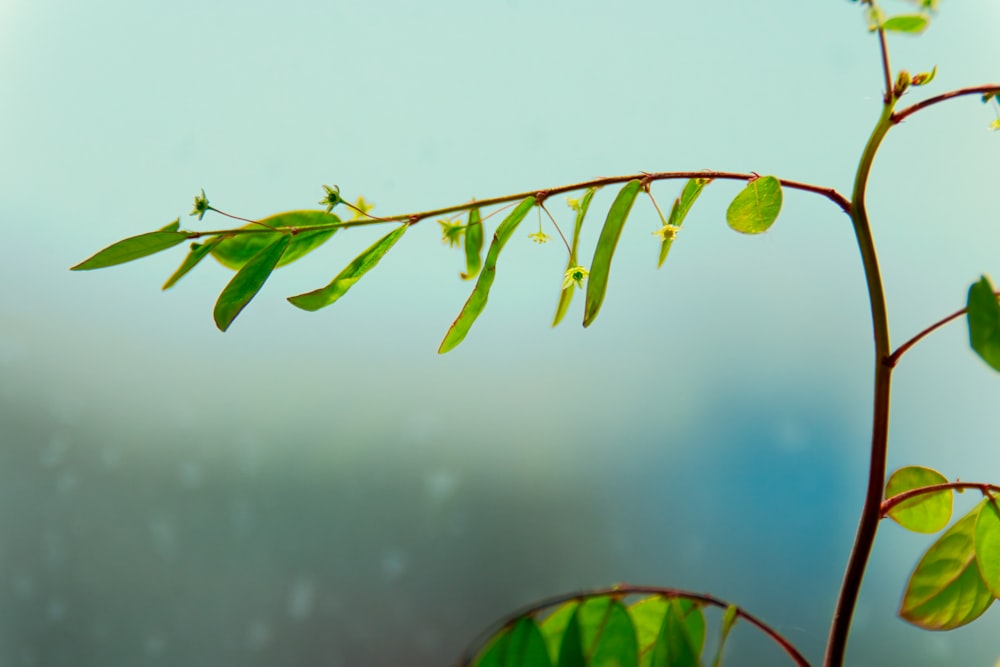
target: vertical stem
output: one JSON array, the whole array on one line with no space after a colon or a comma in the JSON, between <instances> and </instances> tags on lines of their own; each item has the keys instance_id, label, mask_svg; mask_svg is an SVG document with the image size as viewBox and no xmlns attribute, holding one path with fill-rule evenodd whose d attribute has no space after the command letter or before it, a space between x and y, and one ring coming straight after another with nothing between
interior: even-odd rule
<instances>
[{"instance_id":1,"label":"vertical stem","mask_svg":"<svg viewBox=\"0 0 1000 667\"><path fill-rule=\"evenodd\" d=\"M888 100L865 148L857 171L852 199L851 216L863 264L870 301L875 350L873 413L869 476L865 499L854 544L850 556L832 621L824 662L824 667L842 667L850 626L868 560L881 516L880 510L886 467L891 377L892 368L889 362L891 354L887 311L880 271L865 204L866 185L874 156L890 127L894 101L889 90Z\"/></svg>"}]
</instances>

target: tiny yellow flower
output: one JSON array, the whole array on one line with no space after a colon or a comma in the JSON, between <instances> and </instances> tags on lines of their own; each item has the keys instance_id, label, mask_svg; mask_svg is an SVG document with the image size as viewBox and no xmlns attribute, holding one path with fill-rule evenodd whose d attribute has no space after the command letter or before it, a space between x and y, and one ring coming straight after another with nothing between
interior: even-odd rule
<instances>
[{"instance_id":1,"label":"tiny yellow flower","mask_svg":"<svg viewBox=\"0 0 1000 667\"><path fill-rule=\"evenodd\" d=\"M531 240L539 244L543 244L549 241L551 237L539 230L539 231L528 235Z\"/></svg>"},{"instance_id":2,"label":"tiny yellow flower","mask_svg":"<svg viewBox=\"0 0 1000 667\"><path fill-rule=\"evenodd\" d=\"M580 212L580 200L575 198L567 197L567 204L572 211Z\"/></svg>"},{"instance_id":3,"label":"tiny yellow flower","mask_svg":"<svg viewBox=\"0 0 1000 667\"><path fill-rule=\"evenodd\" d=\"M589 274L589 271L581 266L574 266L565 271L562 289L568 289L575 283L577 286L582 288L583 282Z\"/></svg>"},{"instance_id":4,"label":"tiny yellow flower","mask_svg":"<svg viewBox=\"0 0 1000 667\"><path fill-rule=\"evenodd\" d=\"M357 220L364 219L368 217L367 213L374 208L374 204L366 201L363 196L359 196L353 206L356 210L352 220Z\"/></svg>"},{"instance_id":5,"label":"tiny yellow flower","mask_svg":"<svg viewBox=\"0 0 1000 667\"><path fill-rule=\"evenodd\" d=\"M682 229L676 225L667 224L653 232L653 236L659 236L661 241L672 241L677 237L677 233Z\"/></svg>"},{"instance_id":6,"label":"tiny yellow flower","mask_svg":"<svg viewBox=\"0 0 1000 667\"><path fill-rule=\"evenodd\" d=\"M442 228L442 243L446 243L451 247L457 247L462 239L465 228L463 225L456 223L449 219L439 219L438 222Z\"/></svg>"}]
</instances>

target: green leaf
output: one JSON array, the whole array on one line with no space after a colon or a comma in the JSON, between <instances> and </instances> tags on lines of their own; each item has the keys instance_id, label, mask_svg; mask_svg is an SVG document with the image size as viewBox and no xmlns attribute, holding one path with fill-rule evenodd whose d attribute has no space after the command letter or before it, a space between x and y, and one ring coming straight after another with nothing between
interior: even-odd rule
<instances>
[{"instance_id":1,"label":"green leaf","mask_svg":"<svg viewBox=\"0 0 1000 667\"><path fill-rule=\"evenodd\" d=\"M882 23L882 28L887 31L892 31L908 33L920 33L926 28L929 22L927 16L920 14L908 14L906 15L898 15L890 18Z\"/></svg>"},{"instance_id":2,"label":"green leaf","mask_svg":"<svg viewBox=\"0 0 1000 667\"><path fill-rule=\"evenodd\" d=\"M585 192L577 211L571 243L570 254L566 269L567 271L577 265L577 252L580 234L583 222L594 194L598 188L588 188ZM552 326L556 326L560 323L568 309L576 286L571 284L561 290Z\"/></svg>"},{"instance_id":3,"label":"green leaf","mask_svg":"<svg viewBox=\"0 0 1000 667\"><path fill-rule=\"evenodd\" d=\"M995 370L1000 371L1000 307L992 284L988 276L983 275L980 280L971 286L968 293L967 314L971 346L982 359Z\"/></svg>"},{"instance_id":4,"label":"green leaf","mask_svg":"<svg viewBox=\"0 0 1000 667\"><path fill-rule=\"evenodd\" d=\"M713 667L721 667L725 644L732 629L735 625L738 618L738 608L733 605L729 605L726 609L723 615L721 631L716 655L713 661Z\"/></svg>"},{"instance_id":5,"label":"green leaf","mask_svg":"<svg viewBox=\"0 0 1000 667\"><path fill-rule=\"evenodd\" d=\"M176 218L175 220L161 228L157 231L164 232L171 232L178 231L180 227L180 219Z\"/></svg>"},{"instance_id":6,"label":"green leaf","mask_svg":"<svg viewBox=\"0 0 1000 667\"><path fill-rule=\"evenodd\" d=\"M888 512L889 517L908 530L923 533L934 533L946 527L951 518L953 503L953 492L948 490L920 495L899 503ZM899 469L892 474L887 482L884 497L887 499L912 489L946 483L948 479L936 471L925 467L912 466Z\"/></svg>"},{"instance_id":7,"label":"green leaf","mask_svg":"<svg viewBox=\"0 0 1000 667\"><path fill-rule=\"evenodd\" d=\"M544 640L536 624L530 616L519 618L514 625L504 628L472 663L472 667L552 667Z\"/></svg>"},{"instance_id":8,"label":"green leaf","mask_svg":"<svg viewBox=\"0 0 1000 667\"><path fill-rule=\"evenodd\" d=\"M986 611L995 598L982 579L976 560L975 539L977 519L984 503L981 503L968 514L958 521L931 546L917 565L908 583L899 612L903 619L922 628L932 630L950 630L972 622Z\"/></svg>"},{"instance_id":9,"label":"green leaf","mask_svg":"<svg viewBox=\"0 0 1000 667\"><path fill-rule=\"evenodd\" d=\"M991 498L985 504L978 516L975 534L975 551L980 574L991 594L995 597L1000 597L1000 511L995 498Z\"/></svg>"},{"instance_id":10,"label":"green leaf","mask_svg":"<svg viewBox=\"0 0 1000 667\"><path fill-rule=\"evenodd\" d=\"M287 298L294 305L305 310L314 311L332 304L342 296L366 273L375 266L399 239L408 228L410 224L404 224L384 236L364 251L346 267L325 287Z\"/></svg>"},{"instance_id":11,"label":"green leaf","mask_svg":"<svg viewBox=\"0 0 1000 667\"><path fill-rule=\"evenodd\" d=\"M682 224L692 206L704 188L712 180L707 178L692 178L686 183L680 196L674 202L668 220L668 224L679 228ZM673 238L664 238L661 245L657 268L662 267L672 245Z\"/></svg>"},{"instance_id":12,"label":"green leaf","mask_svg":"<svg viewBox=\"0 0 1000 667\"><path fill-rule=\"evenodd\" d=\"M679 598L661 598L663 609L659 623L655 626L648 625L648 619L641 633L644 641L640 640L640 647L643 653L640 663L641 667L690 667L699 665L699 656L704 646L705 634L704 616L699 605L690 600ZM639 609L633 609L633 617L638 613Z\"/></svg>"},{"instance_id":13,"label":"green leaf","mask_svg":"<svg viewBox=\"0 0 1000 667\"><path fill-rule=\"evenodd\" d=\"M749 182L743 190L734 198L727 211L727 223L735 231L746 234L757 234L765 232L773 223L780 212L782 204L782 191L780 182L775 176L762 176Z\"/></svg>"},{"instance_id":14,"label":"green leaf","mask_svg":"<svg viewBox=\"0 0 1000 667\"><path fill-rule=\"evenodd\" d=\"M165 290L170 288L199 263L203 258L207 256L214 247L223 240L223 236L214 236L204 243L192 243L188 254L182 263L164 284L161 289Z\"/></svg>"},{"instance_id":15,"label":"green leaf","mask_svg":"<svg viewBox=\"0 0 1000 667\"><path fill-rule=\"evenodd\" d=\"M229 236L212 249L212 255L222 264L231 269L238 270L263 249L268 246L285 233L268 231L266 227L281 228L294 228L301 230L311 227L340 223L340 219L335 215L322 211L301 210L281 213L259 220L260 224L252 223L238 228L251 231ZM293 236L288 248L278 266L282 266L302 257L327 241L339 229L334 227L326 230L301 231Z\"/></svg>"},{"instance_id":16,"label":"green leaf","mask_svg":"<svg viewBox=\"0 0 1000 667\"><path fill-rule=\"evenodd\" d=\"M500 252L519 224L535 204L535 197L530 196L520 202L517 207L499 224L488 250L486 260L472 293L446 334L438 350L439 354L444 354L459 345L466 336L469 330L484 308L487 302L488 295L495 278L496 263Z\"/></svg>"},{"instance_id":17,"label":"green leaf","mask_svg":"<svg viewBox=\"0 0 1000 667\"><path fill-rule=\"evenodd\" d=\"M465 231L464 247L466 258L466 271L460 274L462 279L468 280L476 276L481 268L481 254L484 241L484 236L479 207L470 210L468 221Z\"/></svg>"},{"instance_id":18,"label":"green leaf","mask_svg":"<svg viewBox=\"0 0 1000 667\"><path fill-rule=\"evenodd\" d=\"M547 616L540 624L540 629L548 647L550 655L555 663L560 653L560 647L564 641L563 637L579 605L579 601L571 600L562 604Z\"/></svg>"},{"instance_id":19,"label":"green leaf","mask_svg":"<svg viewBox=\"0 0 1000 667\"><path fill-rule=\"evenodd\" d=\"M191 237L191 233L168 229L171 225L164 230L152 232L130 237L115 243L103 249L84 261L70 268L70 270L90 270L112 266L128 262L163 251L179 244Z\"/></svg>"},{"instance_id":20,"label":"green leaf","mask_svg":"<svg viewBox=\"0 0 1000 667\"><path fill-rule=\"evenodd\" d=\"M601 307L606 292L611 261L625 222L637 195L641 188L641 181L632 179L621 189L610 208L603 228L599 237L591 265L587 288L583 326L587 327L594 321Z\"/></svg>"},{"instance_id":21,"label":"green leaf","mask_svg":"<svg viewBox=\"0 0 1000 667\"><path fill-rule=\"evenodd\" d=\"M587 665L591 667L635 667L638 663L638 649L635 629L628 611L619 601L606 596L589 599L580 604L576 617L579 621L583 650L587 660Z\"/></svg>"},{"instance_id":22,"label":"green leaf","mask_svg":"<svg viewBox=\"0 0 1000 667\"><path fill-rule=\"evenodd\" d=\"M588 662L584 653L582 633L580 626L578 605L574 605L573 613L569 621L559 647L557 667L588 667Z\"/></svg>"},{"instance_id":23,"label":"green leaf","mask_svg":"<svg viewBox=\"0 0 1000 667\"><path fill-rule=\"evenodd\" d=\"M290 245L291 236L286 234L275 240L247 262L243 266L232 278L218 298L214 310L214 318L219 330L226 331L236 317L258 292L279 262L283 254Z\"/></svg>"}]
</instances>

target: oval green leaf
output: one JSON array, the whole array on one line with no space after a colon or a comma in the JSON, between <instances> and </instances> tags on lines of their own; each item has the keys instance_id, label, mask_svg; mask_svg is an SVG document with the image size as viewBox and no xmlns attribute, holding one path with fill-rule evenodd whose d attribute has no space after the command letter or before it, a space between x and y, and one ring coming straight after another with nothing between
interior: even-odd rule
<instances>
[{"instance_id":1,"label":"oval green leaf","mask_svg":"<svg viewBox=\"0 0 1000 667\"><path fill-rule=\"evenodd\" d=\"M225 332L236 317L258 292L279 262L283 254L290 244L291 236L286 234L275 240L247 262L243 266L232 278L218 298L214 310L214 318L218 328Z\"/></svg>"},{"instance_id":2,"label":"oval green leaf","mask_svg":"<svg viewBox=\"0 0 1000 667\"><path fill-rule=\"evenodd\" d=\"M473 667L552 667L545 642L537 626L531 617L521 617L511 626L505 627L472 663Z\"/></svg>"},{"instance_id":3,"label":"oval green leaf","mask_svg":"<svg viewBox=\"0 0 1000 667\"><path fill-rule=\"evenodd\" d=\"M177 245L192 237L193 233L177 231L171 228L175 223L167 226L167 231L157 231L130 237L115 243L101 250L89 258L69 269L76 271L103 268L128 262L157 253Z\"/></svg>"},{"instance_id":4,"label":"oval green leaf","mask_svg":"<svg viewBox=\"0 0 1000 667\"><path fill-rule=\"evenodd\" d=\"M881 27L887 31L910 33L916 34L924 31L928 25L929 21L926 15L920 14L895 15L883 22Z\"/></svg>"},{"instance_id":5,"label":"oval green leaf","mask_svg":"<svg viewBox=\"0 0 1000 667\"><path fill-rule=\"evenodd\" d=\"M967 308L967 320L971 347L985 362L995 370L1000 371L1000 306L992 284L988 276L984 275L971 286L968 293Z\"/></svg>"},{"instance_id":6,"label":"oval green leaf","mask_svg":"<svg viewBox=\"0 0 1000 667\"><path fill-rule=\"evenodd\" d=\"M562 636L562 640L559 645L558 656L556 663L557 667L588 667L588 662L583 647L583 640L579 620L578 605L574 605L573 612Z\"/></svg>"},{"instance_id":7,"label":"oval green leaf","mask_svg":"<svg viewBox=\"0 0 1000 667\"><path fill-rule=\"evenodd\" d=\"M556 663L559 657L565 631L566 632L579 604L578 600L571 600L562 604L553 611L541 622L539 626L548 647L553 663Z\"/></svg>"},{"instance_id":8,"label":"oval green leaf","mask_svg":"<svg viewBox=\"0 0 1000 667\"><path fill-rule=\"evenodd\" d=\"M888 516L906 529L921 533L934 533L946 527L951 518L953 503L953 492L948 490L918 496L899 503L888 512ZM896 470L887 481L885 492L886 499L913 489L939 484L947 483L947 478L937 471L925 467L911 466Z\"/></svg>"},{"instance_id":9,"label":"oval green leaf","mask_svg":"<svg viewBox=\"0 0 1000 667\"><path fill-rule=\"evenodd\" d=\"M583 222L594 194L598 188L588 188L585 192L577 211L571 243L570 254L566 268L566 272L577 265L577 252L580 234ZM560 295L552 325L554 327L560 323L568 309L576 286L572 284L561 289Z\"/></svg>"},{"instance_id":10,"label":"oval green leaf","mask_svg":"<svg viewBox=\"0 0 1000 667\"><path fill-rule=\"evenodd\" d=\"M668 224L678 228L682 225L693 204L707 184L712 180L708 178L694 178L687 181L680 196L674 202L668 220ZM657 267L662 267L672 245L673 238L665 237L661 243L660 252Z\"/></svg>"},{"instance_id":11,"label":"oval green leaf","mask_svg":"<svg viewBox=\"0 0 1000 667\"><path fill-rule=\"evenodd\" d=\"M476 276L481 268L482 260L481 256L484 239L483 227L479 207L470 210L464 237L464 247L466 258L466 271L460 274L461 278L467 280Z\"/></svg>"},{"instance_id":12,"label":"oval green leaf","mask_svg":"<svg viewBox=\"0 0 1000 667\"><path fill-rule=\"evenodd\" d=\"M251 223L238 228L247 231L229 236L212 249L211 254L222 264L228 268L236 270L241 268L251 259L285 233L269 231L266 227L279 228L294 228L301 230L311 227L337 224L341 220L335 215L322 211L301 210L281 213L260 220L259 224ZM328 229L309 231L300 231L294 235L278 266L283 266L300 258L323 244L338 230L337 226Z\"/></svg>"},{"instance_id":13,"label":"oval green leaf","mask_svg":"<svg viewBox=\"0 0 1000 667\"><path fill-rule=\"evenodd\" d=\"M980 574L991 594L995 597L1000 597L1000 510L997 505L998 501L993 498L986 502L978 516L975 535L975 551Z\"/></svg>"},{"instance_id":14,"label":"oval green leaf","mask_svg":"<svg viewBox=\"0 0 1000 667\"><path fill-rule=\"evenodd\" d=\"M609 276L610 264L624 225L637 195L641 188L641 181L632 179L621 189L610 208L595 249L588 280L583 326L587 327L594 321L600 309L605 296Z\"/></svg>"},{"instance_id":15,"label":"oval green leaf","mask_svg":"<svg viewBox=\"0 0 1000 667\"><path fill-rule=\"evenodd\" d=\"M758 234L767 231L780 213L783 197L780 182L775 176L762 176L749 182L743 190L734 198L727 211L727 223L735 231L746 234Z\"/></svg>"},{"instance_id":16,"label":"oval green leaf","mask_svg":"<svg viewBox=\"0 0 1000 667\"><path fill-rule=\"evenodd\" d=\"M908 582L899 613L903 619L922 628L932 630L950 630L972 622L986 611L995 598L982 579L976 562L975 539L977 519L983 504L981 503L968 514L958 521L931 546L919 562Z\"/></svg>"},{"instance_id":17,"label":"oval green leaf","mask_svg":"<svg viewBox=\"0 0 1000 667\"><path fill-rule=\"evenodd\" d=\"M446 334L437 353L443 354L453 349L463 341L472 325L485 307L491 287L495 279L496 263L500 252L519 224L535 204L536 198L532 196L521 201L518 205L499 225L488 250L486 260L472 293Z\"/></svg>"},{"instance_id":18,"label":"oval green leaf","mask_svg":"<svg viewBox=\"0 0 1000 667\"><path fill-rule=\"evenodd\" d=\"M223 236L214 236L204 243L192 243L188 254L182 263L178 268L168 279L160 289L165 290L170 288L174 285L185 275L206 257L215 246L223 240Z\"/></svg>"},{"instance_id":19,"label":"oval green leaf","mask_svg":"<svg viewBox=\"0 0 1000 667\"><path fill-rule=\"evenodd\" d=\"M671 649L671 641L678 641L678 629L668 625L668 617L673 616L683 627L683 634L687 639L691 651L679 651L687 656L690 652L700 656L704 646L706 633L706 623L701 607L695 602L682 598L668 598L657 594L638 601L629 606L629 612L635 626L640 654L639 667L650 667L654 665L673 664L669 661L678 651Z\"/></svg>"},{"instance_id":20,"label":"oval green leaf","mask_svg":"<svg viewBox=\"0 0 1000 667\"><path fill-rule=\"evenodd\" d=\"M618 600L607 597L595 597L582 602L575 617L579 621L583 650L589 666L618 665L622 667L632 667L638 665L638 647L635 628L627 610Z\"/></svg>"},{"instance_id":21,"label":"oval green leaf","mask_svg":"<svg viewBox=\"0 0 1000 667\"><path fill-rule=\"evenodd\" d=\"M290 297L287 300L296 306L305 310L314 311L332 304L342 296L366 273L377 264L407 230L410 224L404 224L384 236L364 251L337 275L327 286L313 291Z\"/></svg>"}]
</instances>

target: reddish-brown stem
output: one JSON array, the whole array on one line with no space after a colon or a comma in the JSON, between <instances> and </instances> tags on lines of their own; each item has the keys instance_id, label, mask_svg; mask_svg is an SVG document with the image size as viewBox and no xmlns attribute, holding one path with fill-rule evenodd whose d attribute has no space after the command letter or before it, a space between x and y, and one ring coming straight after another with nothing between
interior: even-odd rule
<instances>
[{"instance_id":1,"label":"reddish-brown stem","mask_svg":"<svg viewBox=\"0 0 1000 667\"><path fill-rule=\"evenodd\" d=\"M899 111L894 113L891 118L892 124L897 124L901 122L909 116L923 109L938 103L962 96L992 93L1000 92L1000 85L994 84L989 84L978 86L958 89L935 96L914 104Z\"/></svg>"},{"instance_id":2,"label":"reddish-brown stem","mask_svg":"<svg viewBox=\"0 0 1000 667\"><path fill-rule=\"evenodd\" d=\"M967 312L967 308L963 308L934 323L923 330L901 345L892 353L885 362L892 367L897 365L901 356L923 338L939 328L963 315ZM996 291L995 295L1000 297L1000 291Z\"/></svg>"},{"instance_id":3,"label":"reddish-brown stem","mask_svg":"<svg viewBox=\"0 0 1000 667\"><path fill-rule=\"evenodd\" d=\"M884 500L881 505L881 513L883 518L895 507L901 503L913 498L928 494L934 493L951 489L955 490L972 489L980 490L984 496L990 497L990 492L1000 493L1000 486L985 483L965 482L956 481L915 488L902 492Z\"/></svg>"},{"instance_id":4,"label":"reddish-brown stem","mask_svg":"<svg viewBox=\"0 0 1000 667\"><path fill-rule=\"evenodd\" d=\"M757 617L739 607L711 595L698 593L672 588L621 584L613 587L589 590L552 597L530 605L507 615L492 626L470 645L458 662L459 667L470 666L486 641L504 628L522 617L536 614L554 606L573 601L581 601L585 599L600 596L613 596L618 598L635 595L658 595L669 598L678 598L687 599L708 606L713 606L725 609L732 607L736 609L737 617L742 618L760 630L773 640L788 654L798 667L810 667L810 664L789 640Z\"/></svg>"}]
</instances>

